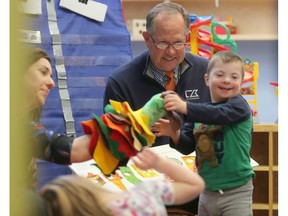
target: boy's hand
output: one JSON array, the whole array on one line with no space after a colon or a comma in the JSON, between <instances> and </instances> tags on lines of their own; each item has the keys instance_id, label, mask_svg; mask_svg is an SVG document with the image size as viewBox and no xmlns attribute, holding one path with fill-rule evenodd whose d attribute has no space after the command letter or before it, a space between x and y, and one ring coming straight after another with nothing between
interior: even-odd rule
<instances>
[{"instance_id":1,"label":"boy's hand","mask_svg":"<svg viewBox=\"0 0 288 216\"><path fill-rule=\"evenodd\" d=\"M168 111L175 111L179 113L186 114L187 114L187 102L178 95L179 94L173 93L162 93L163 96L164 94L164 107L168 113Z\"/></svg>"}]
</instances>

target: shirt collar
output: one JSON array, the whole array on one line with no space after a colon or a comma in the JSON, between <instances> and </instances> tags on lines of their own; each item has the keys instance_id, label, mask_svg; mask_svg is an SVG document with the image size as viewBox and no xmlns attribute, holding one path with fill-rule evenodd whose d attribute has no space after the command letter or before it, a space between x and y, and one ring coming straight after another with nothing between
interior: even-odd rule
<instances>
[{"instance_id":1,"label":"shirt collar","mask_svg":"<svg viewBox=\"0 0 288 216\"><path fill-rule=\"evenodd\" d=\"M154 77L154 79L164 87L165 87L169 79L166 75L166 72L157 68L150 60L150 67ZM181 71L179 66L178 66L173 69L174 73L174 78L176 85L177 83L180 75L180 71Z\"/></svg>"}]
</instances>

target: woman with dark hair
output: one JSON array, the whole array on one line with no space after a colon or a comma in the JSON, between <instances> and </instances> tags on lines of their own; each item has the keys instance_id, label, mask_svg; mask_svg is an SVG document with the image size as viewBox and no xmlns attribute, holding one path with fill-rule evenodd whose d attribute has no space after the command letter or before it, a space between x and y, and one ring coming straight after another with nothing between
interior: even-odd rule
<instances>
[{"instance_id":1,"label":"woman with dark hair","mask_svg":"<svg viewBox=\"0 0 288 216\"><path fill-rule=\"evenodd\" d=\"M28 115L28 121L30 121L31 138L30 142L32 153L31 158L37 158L57 163L58 164L70 164L74 162L80 162L92 159L92 157L89 151L89 146L91 138L91 135L84 135L76 138L56 133L47 129L39 124L39 120L41 116L41 110L51 89L55 87L55 84L52 78L52 71L50 58L44 50L39 48L35 48L28 52L25 67L24 81L26 98L25 109ZM35 164L33 161L30 165L30 170L35 168Z\"/></svg>"},{"instance_id":2,"label":"woman with dark hair","mask_svg":"<svg viewBox=\"0 0 288 216\"><path fill-rule=\"evenodd\" d=\"M19 133L22 138L18 148L21 153L15 152L17 161L11 161L18 164L17 172L12 170L14 174L12 179L13 191L14 202L18 203L19 207L17 211L20 215L47 215L46 207L41 197L35 191L37 185L36 174L36 158L64 165L68 165L75 162L81 162L93 159L89 151L89 147L91 140L91 134L86 134L76 138L56 133L39 124L42 108L51 89L56 86L52 78L52 73L51 60L48 54L41 48L26 49L23 53L23 61L21 69L23 71L21 79L24 81L19 86L19 100L23 101L19 109L19 113L15 114L20 116L19 124L27 125L20 128L24 130Z\"/></svg>"}]
</instances>

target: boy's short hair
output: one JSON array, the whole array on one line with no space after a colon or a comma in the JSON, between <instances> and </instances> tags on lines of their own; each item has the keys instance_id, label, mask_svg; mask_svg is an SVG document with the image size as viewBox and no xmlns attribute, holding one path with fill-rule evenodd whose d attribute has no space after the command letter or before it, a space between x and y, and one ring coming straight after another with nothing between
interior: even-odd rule
<instances>
[{"instance_id":1,"label":"boy's short hair","mask_svg":"<svg viewBox=\"0 0 288 216\"><path fill-rule=\"evenodd\" d=\"M226 51L220 51L214 54L209 61L207 68L206 74L209 74L214 66L216 62L220 61L220 60L224 63L238 62L242 64L241 71L242 79L244 79L245 72L244 69L244 64L242 58L237 54L231 51Z\"/></svg>"}]
</instances>

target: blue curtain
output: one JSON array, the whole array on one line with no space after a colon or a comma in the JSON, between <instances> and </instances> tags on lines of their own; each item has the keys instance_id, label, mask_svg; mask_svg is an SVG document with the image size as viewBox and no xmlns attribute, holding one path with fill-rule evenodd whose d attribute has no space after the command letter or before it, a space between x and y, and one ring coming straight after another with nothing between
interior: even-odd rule
<instances>
[{"instance_id":1,"label":"blue curtain","mask_svg":"<svg viewBox=\"0 0 288 216\"><path fill-rule=\"evenodd\" d=\"M100 3L106 4L108 7L104 22L99 22L91 19L59 6L60 0L42 0L42 15L28 15L25 17L27 25L25 30L40 31L41 37L41 43L29 43L28 46L40 47L45 49L52 58L53 78L57 87L52 89L43 108L41 123L47 128L59 133L67 133L65 114L69 108L72 113L74 127L76 136L83 134L81 123L79 122L90 119L92 113L101 116L103 113L103 96L107 78L110 73L118 66L132 59L130 35L126 27L122 9L121 0L96 0ZM60 89L64 87L68 92L68 98L66 101L61 98ZM54 12L54 24L51 20L51 1ZM65 70L65 80L61 79L58 75ZM53 30L55 23L58 29L58 33L54 35ZM55 49L55 45L62 51L60 56Z\"/></svg>"}]
</instances>

